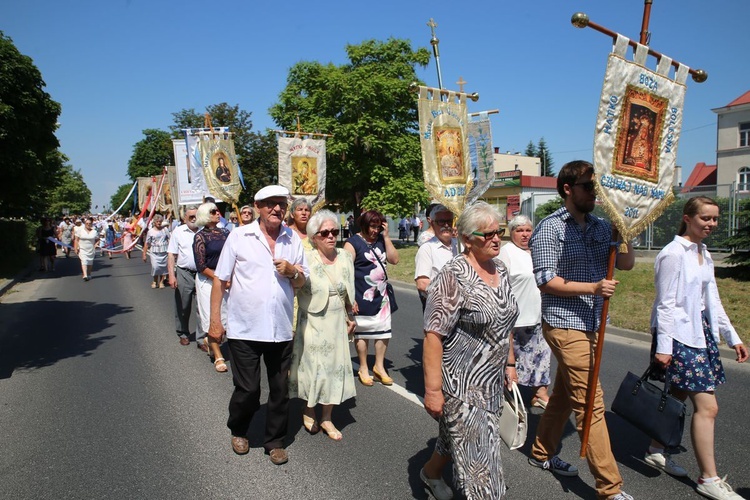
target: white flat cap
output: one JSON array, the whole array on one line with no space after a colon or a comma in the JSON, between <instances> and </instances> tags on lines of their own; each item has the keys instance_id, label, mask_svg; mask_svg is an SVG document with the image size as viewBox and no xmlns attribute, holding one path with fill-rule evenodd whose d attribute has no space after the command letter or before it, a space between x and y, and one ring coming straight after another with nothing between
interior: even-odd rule
<instances>
[{"instance_id":1,"label":"white flat cap","mask_svg":"<svg viewBox=\"0 0 750 500\"><path fill-rule=\"evenodd\" d=\"M270 185L262 188L255 194L254 201L261 201L273 197L283 197L288 198L290 194L287 188L282 186L276 185Z\"/></svg>"}]
</instances>

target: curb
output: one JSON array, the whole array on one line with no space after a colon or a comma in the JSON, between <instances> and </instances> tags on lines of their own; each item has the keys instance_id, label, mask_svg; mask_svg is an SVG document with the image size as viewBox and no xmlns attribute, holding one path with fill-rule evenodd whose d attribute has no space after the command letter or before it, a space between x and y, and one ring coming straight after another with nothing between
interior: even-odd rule
<instances>
[{"instance_id":1,"label":"curb","mask_svg":"<svg viewBox=\"0 0 750 500\"><path fill-rule=\"evenodd\" d=\"M4 278L0 279L0 297L1 297L18 283L24 279L32 275L34 271L34 262L32 259L32 262L19 272L12 278Z\"/></svg>"}]
</instances>

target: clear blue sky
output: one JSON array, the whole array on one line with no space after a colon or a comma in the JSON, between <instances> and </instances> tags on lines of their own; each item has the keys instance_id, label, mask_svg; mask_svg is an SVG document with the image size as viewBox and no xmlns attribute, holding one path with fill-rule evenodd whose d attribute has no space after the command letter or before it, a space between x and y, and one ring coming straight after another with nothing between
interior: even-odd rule
<instances>
[{"instance_id":1,"label":"clear blue sky","mask_svg":"<svg viewBox=\"0 0 750 500\"><path fill-rule=\"evenodd\" d=\"M284 87L289 67L302 60L346 63L344 47L368 39L402 38L429 49L430 30L425 23L432 17L437 22L444 87L453 87L461 75L467 82L466 91L481 93L479 102L470 104L470 111L501 109L492 119L494 144L504 151L522 151L529 141L545 137L557 167L574 158L591 159L594 125L610 39L594 30L573 28L569 19L576 10L586 12L593 21L637 40L640 32L643 0L544 0L521 2L478 0L472 2L404 0L303 2L296 0L269 2L227 0L223 2L146 0L5 0L0 28L40 69L51 97L63 105L58 134L62 150L82 173L93 194L92 206L107 204L116 187L128 181L125 170L134 144L142 138L141 129L169 127L172 113L188 107L202 112L207 105L226 102L252 112L255 131L276 127L266 112ZM708 71L709 81L698 85L689 78L678 158L685 179L696 162L715 162L716 116L710 109L723 106L750 89L748 0L654 0L650 25L651 47L690 66ZM438 86L434 61L420 75L429 85Z\"/></svg>"}]
</instances>

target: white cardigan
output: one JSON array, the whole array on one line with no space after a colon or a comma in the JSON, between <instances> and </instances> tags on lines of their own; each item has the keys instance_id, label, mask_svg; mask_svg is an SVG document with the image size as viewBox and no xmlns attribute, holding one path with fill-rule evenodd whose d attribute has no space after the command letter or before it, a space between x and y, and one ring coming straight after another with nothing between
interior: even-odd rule
<instances>
[{"instance_id":1,"label":"white cardigan","mask_svg":"<svg viewBox=\"0 0 750 500\"><path fill-rule=\"evenodd\" d=\"M672 355L673 338L690 347L705 348L706 343L702 325L701 313L704 305L713 336L718 343L720 333L731 347L742 342L729 320L721 303L714 275L714 263L704 244L694 243L680 236L675 236L674 240L659 253L655 261L655 277L656 299L652 310L651 325L657 332L657 353ZM710 271L710 279L706 285L702 286L702 273ZM698 250L702 253L706 269L698 265Z\"/></svg>"}]
</instances>

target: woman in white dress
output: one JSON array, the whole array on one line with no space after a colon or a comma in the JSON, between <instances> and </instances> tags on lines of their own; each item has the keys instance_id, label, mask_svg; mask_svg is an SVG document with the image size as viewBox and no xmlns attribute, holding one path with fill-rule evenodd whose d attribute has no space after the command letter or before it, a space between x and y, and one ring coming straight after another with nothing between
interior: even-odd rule
<instances>
[{"instance_id":1,"label":"woman in white dress","mask_svg":"<svg viewBox=\"0 0 750 500\"><path fill-rule=\"evenodd\" d=\"M87 217L84 221L84 225L77 227L74 233L74 249L80 260L82 269L83 281L89 281L93 270L93 263L95 255L95 249L100 237L100 233L93 226L93 217Z\"/></svg>"},{"instance_id":2,"label":"woman in white dress","mask_svg":"<svg viewBox=\"0 0 750 500\"><path fill-rule=\"evenodd\" d=\"M313 249L306 252L311 274L304 285L298 292L299 310L290 375L290 397L301 397L306 403L303 413L303 425L309 433L316 433L320 428L332 439L338 441L342 439L342 434L333 424L331 419L333 407L356 395L353 372L347 336L354 334L355 323L352 314L355 290L353 262L348 252L335 248L340 229L336 215L328 210L321 210L314 215L307 224L308 234ZM322 407L320 424L316 421L315 408L319 403Z\"/></svg>"}]
</instances>

